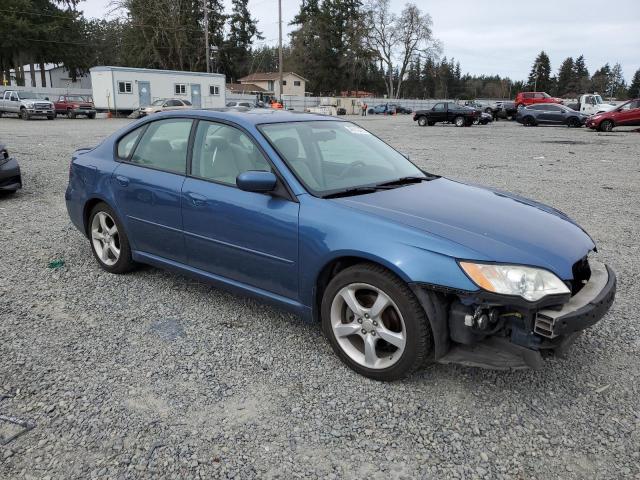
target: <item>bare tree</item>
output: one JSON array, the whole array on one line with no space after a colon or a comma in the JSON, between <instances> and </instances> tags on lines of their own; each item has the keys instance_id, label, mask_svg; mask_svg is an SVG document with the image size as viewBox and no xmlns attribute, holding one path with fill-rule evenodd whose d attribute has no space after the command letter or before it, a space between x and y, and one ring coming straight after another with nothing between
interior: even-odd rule
<instances>
[{"instance_id":1,"label":"bare tree","mask_svg":"<svg viewBox=\"0 0 640 480\"><path fill-rule=\"evenodd\" d=\"M407 3L399 16L392 12L390 6L390 0L368 0L366 7L369 29L366 38L366 42L368 47L380 62L385 72L385 81L387 89L388 98L398 98L406 72L411 60L420 54L435 56L441 49L439 42L433 38L431 15L422 12L415 4Z\"/></svg>"}]
</instances>

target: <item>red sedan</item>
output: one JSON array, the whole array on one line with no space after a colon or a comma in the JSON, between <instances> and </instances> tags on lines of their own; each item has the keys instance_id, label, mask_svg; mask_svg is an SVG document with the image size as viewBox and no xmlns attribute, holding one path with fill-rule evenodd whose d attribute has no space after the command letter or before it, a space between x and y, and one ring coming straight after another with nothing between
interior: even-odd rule
<instances>
[{"instance_id":1,"label":"red sedan","mask_svg":"<svg viewBox=\"0 0 640 480\"><path fill-rule=\"evenodd\" d=\"M615 109L611 111L598 114L592 116L586 121L586 127L607 132L618 126L640 126L640 98L629 101Z\"/></svg>"}]
</instances>

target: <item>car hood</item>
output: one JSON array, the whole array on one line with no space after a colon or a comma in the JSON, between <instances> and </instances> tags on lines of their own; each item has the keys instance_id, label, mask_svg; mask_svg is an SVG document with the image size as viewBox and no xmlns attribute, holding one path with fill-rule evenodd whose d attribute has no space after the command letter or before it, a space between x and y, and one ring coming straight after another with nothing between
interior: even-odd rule
<instances>
[{"instance_id":1,"label":"car hood","mask_svg":"<svg viewBox=\"0 0 640 480\"><path fill-rule=\"evenodd\" d=\"M336 199L340 204L447 239L478 253L476 260L528 265L546 268L565 280L572 279L572 265L596 246L588 234L565 214L551 207L514 195L482 187L462 183L443 178L370 194Z\"/></svg>"}]
</instances>

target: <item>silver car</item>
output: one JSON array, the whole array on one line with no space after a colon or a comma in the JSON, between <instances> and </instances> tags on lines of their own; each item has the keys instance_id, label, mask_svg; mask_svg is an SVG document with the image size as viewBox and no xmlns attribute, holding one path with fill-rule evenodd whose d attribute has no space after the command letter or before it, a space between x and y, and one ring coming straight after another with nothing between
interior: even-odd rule
<instances>
[{"instance_id":1,"label":"silver car","mask_svg":"<svg viewBox=\"0 0 640 480\"><path fill-rule=\"evenodd\" d=\"M193 108L193 105L188 100L173 98L168 99L159 99L155 101L150 105L145 107L140 107L139 111L141 115L146 115L160 112L165 111L180 110Z\"/></svg>"}]
</instances>

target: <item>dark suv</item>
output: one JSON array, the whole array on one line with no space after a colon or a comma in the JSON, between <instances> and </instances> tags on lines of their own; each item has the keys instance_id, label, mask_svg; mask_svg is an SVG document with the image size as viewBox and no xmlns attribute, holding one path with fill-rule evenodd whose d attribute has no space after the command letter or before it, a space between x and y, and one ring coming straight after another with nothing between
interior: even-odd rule
<instances>
[{"instance_id":1,"label":"dark suv","mask_svg":"<svg viewBox=\"0 0 640 480\"><path fill-rule=\"evenodd\" d=\"M553 104L536 104L518 110L516 120L520 123L526 126L535 126L541 124L545 124L566 125L570 127L579 127L585 124L588 115L576 111L563 105Z\"/></svg>"},{"instance_id":2,"label":"dark suv","mask_svg":"<svg viewBox=\"0 0 640 480\"><path fill-rule=\"evenodd\" d=\"M453 123L458 127L467 126L471 126L474 122L479 120L482 113L478 110L451 102L438 102L431 109L423 110L417 110L414 115L413 120L418 122L419 126L431 126L438 122Z\"/></svg>"}]
</instances>

